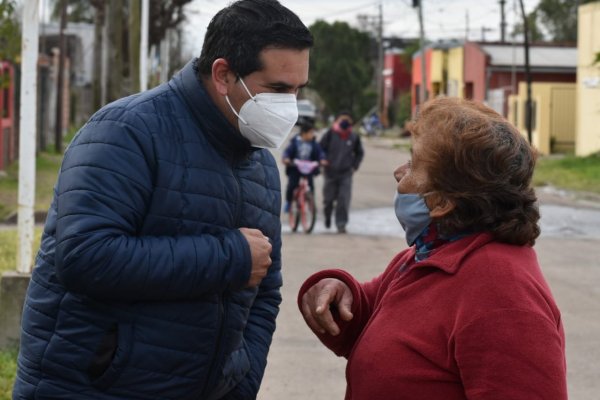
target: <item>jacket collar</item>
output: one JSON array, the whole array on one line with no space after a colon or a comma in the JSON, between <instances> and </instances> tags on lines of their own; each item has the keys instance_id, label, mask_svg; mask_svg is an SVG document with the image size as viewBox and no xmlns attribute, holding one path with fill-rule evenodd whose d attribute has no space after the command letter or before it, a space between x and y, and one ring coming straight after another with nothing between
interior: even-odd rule
<instances>
[{"instance_id":1,"label":"jacket collar","mask_svg":"<svg viewBox=\"0 0 600 400\"><path fill-rule=\"evenodd\" d=\"M416 262L411 268L432 267L440 269L449 274L455 274L463 263L463 260L476 250L494 240L490 233L475 233L455 241L447 243L433 251L431 255L426 259L420 262ZM409 256L414 259L415 248L411 248Z\"/></svg>"},{"instance_id":2,"label":"jacket collar","mask_svg":"<svg viewBox=\"0 0 600 400\"><path fill-rule=\"evenodd\" d=\"M196 66L197 62L197 58L192 60L177 74L173 77L169 83L180 95L183 98L200 129L210 143L214 146L216 150L229 160L234 161L242 159L248 156L252 149L250 142L240 134L239 130L234 127L225 117L212 100L198 75Z\"/></svg>"}]
</instances>

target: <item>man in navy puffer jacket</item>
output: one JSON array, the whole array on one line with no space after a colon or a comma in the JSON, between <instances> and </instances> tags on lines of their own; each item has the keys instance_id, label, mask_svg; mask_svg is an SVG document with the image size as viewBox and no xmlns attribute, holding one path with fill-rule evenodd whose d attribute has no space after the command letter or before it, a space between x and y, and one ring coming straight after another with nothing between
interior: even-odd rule
<instances>
[{"instance_id":1,"label":"man in navy puffer jacket","mask_svg":"<svg viewBox=\"0 0 600 400\"><path fill-rule=\"evenodd\" d=\"M16 399L255 399L263 375L280 302L281 271L280 182L276 162L267 148L281 145L297 118L295 94L308 81L308 57L313 38L297 16L274 0L241 0L218 12L209 25L200 58L189 63L171 81L152 90L116 101L97 112L84 126L66 151L25 303L17 376L12 398Z\"/></svg>"}]
</instances>

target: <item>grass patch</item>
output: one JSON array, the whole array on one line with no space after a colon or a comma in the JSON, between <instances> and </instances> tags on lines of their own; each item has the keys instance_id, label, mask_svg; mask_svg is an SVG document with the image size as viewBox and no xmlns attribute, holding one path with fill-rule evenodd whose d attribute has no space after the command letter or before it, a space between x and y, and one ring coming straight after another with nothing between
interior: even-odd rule
<instances>
[{"instance_id":1,"label":"grass patch","mask_svg":"<svg viewBox=\"0 0 600 400\"><path fill-rule=\"evenodd\" d=\"M12 399L12 389L15 377L17 367L16 362L18 350L14 348L0 350L0 400L8 400ZM5 271L16 270L16 262L18 231L16 226L12 228L0 230L0 275ZM40 227L35 227L34 242L33 246L34 252L34 258L40 244L40 240L43 229Z\"/></svg>"},{"instance_id":2,"label":"grass patch","mask_svg":"<svg viewBox=\"0 0 600 400\"><path fill-rule=\"evenodd\" d=\"M47 211L52 199L53 189L62 160L62 154L45 152L38 155L36 159L36 182L35 205L35 211ZM9 216L17 212L18 188L18 161L8 166L5 176L0 177L0 220L4 220Z\"/></svg>"},{"instance_id":3,"label":"grass patch","mask_svg":"<svg viewBox=\"0 0 600 400\"><path fill-rule=\"evenodd\" d=\"M16 373L17 365L16 361L18 352L17 349L10 349L0 350L0 400L10 400L12 397L12 389Z\"/></svg>"},{"instance_id":4,"label":"grass patch","mask_svg":"<svg viewBox=\"0 0 600 400\"><path fill-rule=\"evenodd\" d=\"M6 229L0 230L0 274L5 271L12 271L16 270L17 247L18 235L17 226ZM39 248L41 236L43 229L40 227L36 227L34 234L33 252L34 258Z\"/></svg>"},{"instance_id":5,"label":"grass patch","mask_svg":"<svg viewBox=\"0 0 600 400\"><path fill-rule=\"evenodd\" d=\"M409 153L412 146L413 145L409 142L400 142L392 145L394 149L397 149L402 150Z\"/></svg>"},{"instance_id":6,"label":"grass patch","mask_svg":"<svg viewBox=\"0 0 600 400\"><path fill-rule=\"evenodd\" d=\"M551 185L555 187L569 190L590 192L595 193L600 193L600 154L596 154L591 156L585 157L566 156L558 158L554 157L543 157L538 160L533 178L533 184L536 186L542 186Z\"/></svg>"}]
</instances>

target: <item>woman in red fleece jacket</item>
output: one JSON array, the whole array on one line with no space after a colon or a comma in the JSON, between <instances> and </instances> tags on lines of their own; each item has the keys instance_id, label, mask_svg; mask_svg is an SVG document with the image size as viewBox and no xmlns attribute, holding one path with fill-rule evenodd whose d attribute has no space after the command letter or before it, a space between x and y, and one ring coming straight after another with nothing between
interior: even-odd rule
<instances>
[{"instance_id":1,"label":"woman in red fleece jacket","mask_svg":"<svg viewBox=\"0 0 600 400\"><path fill-rule=\"evenodd\" d=\"M343 270L326 270L311 276L301 288L297 302L306 322L322 342L336 354L348 358L346 400L410 399L415 400L496 399L500 400L567 399L564 332L559 311L538 264L533 245L539 233L539 217L534 190L530 186L536 155L522 135L502 117L489 108L477 103L451 98L438 98L427 103L410 127L412 135L412 160L393 172L398 184L394 202L397 216L405 231L409 248L396 256L382 275L366 283L360 283Z\"/></svg>"}]
</instances>

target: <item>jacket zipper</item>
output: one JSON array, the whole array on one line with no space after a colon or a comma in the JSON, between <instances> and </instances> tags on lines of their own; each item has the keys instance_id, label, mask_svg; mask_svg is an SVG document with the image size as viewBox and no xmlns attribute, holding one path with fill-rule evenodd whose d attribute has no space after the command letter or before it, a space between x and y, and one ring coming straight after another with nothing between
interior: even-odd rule
<instances>
[{"instance_id":1,"label":"jacket zipper","mask_svg":"<svg viewBox=\"0 0 600 400\"><path fill-rule=\"evenodd\" d=\"M237 186L237 195L236 208L234 218L234 227L238 227L239 226L241 221L240 222L242 207L242 192L240 180L235 170L235 166L233 166L232 170Z\"/></svg>"},{"instance_id":2,"label":"jacket zipper","mask_svg":"<svg viewBox=\"0 0 600 400\"><path fill-rule=\"evenodd\" d=\"M220 372L218 368L218 362L221 351L222 339L226 319L225 295L219 295L219 327L215 344L215 350L212 357L208 374L202 393L202 399L211 394L206 392L213 386L218 373ZM236 181L238 190L237 193L237 198L234 222L234 226L238 226L240 222L242 197L241 194L241 186L239 178L234 169L233 170L233 175Z\"/></svg>"}]
</instances>

